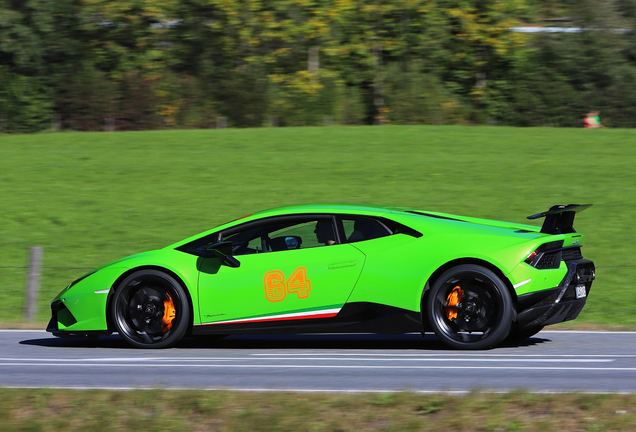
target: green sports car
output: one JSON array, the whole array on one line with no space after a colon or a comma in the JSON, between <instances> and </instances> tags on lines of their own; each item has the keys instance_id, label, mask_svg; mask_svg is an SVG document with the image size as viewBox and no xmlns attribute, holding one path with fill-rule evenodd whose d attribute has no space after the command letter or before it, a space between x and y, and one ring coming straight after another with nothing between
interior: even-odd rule
<instances>
[{"instance_id":1,"label":"green sports car","mask_svg":"<svg viewBox=\"0 0 636 432\"><path fill-rule=\"evenodd\" d=\"M547 325L575 319L584 306L596 273L593 262L582 258L581 250L584 235L572 229L575 214L591 205L556 206L529 219L545 218L542 228L398 207L371 207L340 205L307 205L271 209L246 216L159 250L142 253L115 261L87 274L73 282L51 302L52 318L46 330L60 337L86 336L93 337L118 332L127 343L139 348L162 348L172 346L185 336L272 333L387 333L434 332L442 342L456 349L487 349L506 340L530 337Z\"/></svg>"}]
</instances>

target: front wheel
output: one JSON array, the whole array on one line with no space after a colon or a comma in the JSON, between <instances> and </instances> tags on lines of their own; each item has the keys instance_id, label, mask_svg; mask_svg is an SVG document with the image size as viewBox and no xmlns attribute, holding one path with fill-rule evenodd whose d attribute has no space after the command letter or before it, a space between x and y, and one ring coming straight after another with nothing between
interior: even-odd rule
<instances>
[{"instance_id":1,"label":"front wheel","mask_svg":"<svg viewBox=\"0 0 636 432\"><path fill-rule=\"evenodd\" d=\"M490 270L476 265L461 265L450 269L441 275L430 290L426 304L426 309L429 321L439 339L448 346L458 349L486 349L495 346L504 340L509 333L513 316L513 305L511 297L506 286L496 274Z\"/></svg>"},{"instance_id":2,"label":"front wheel","mask_svg":"<svg viewBox=\"0 0 636 432\"><path fill-rule=\"evenodd\" d=\"M188 327L190 319L190 310L188 298L181 284L171 276L163 272L155 270L142 270L131 274L120 283L114 295L111 308L113 320L121 337L132 346L140 348L165 348L175 345L184 335Z\"/></svg>"}]
</instances>

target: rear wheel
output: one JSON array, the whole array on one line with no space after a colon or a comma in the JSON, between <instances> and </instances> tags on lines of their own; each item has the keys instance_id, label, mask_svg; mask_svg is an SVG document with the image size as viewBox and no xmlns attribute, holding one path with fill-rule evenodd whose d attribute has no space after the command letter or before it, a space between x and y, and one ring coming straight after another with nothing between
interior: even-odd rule
<instances>
[{"instance_id":1,"label":"rear wheel","mask_svg":"<svg viewBox=\"0 0 636 432\"><path fill-rule=\"evenodd\" d=\"M183 288L178 281L166 273L156 270L141 270L130 275L122 281L115 292L111 308L113 319L119 333L124 340L133 346L141 348L166 348L174 345L185 335L190 319L190 310L187 296Z\"/></svg>"},{"instance_id":2,"label":"rear wheel","mask_svg":"<svg viewBox=\"0 0 636 432\"><path fill-rule=\"evenodd\" d=\"M475 265L460 265L445 272L437 280L429 292L427 303L427 313L430 324L441 341L451 347L459 349L485 349L493 347L503 341L509 333L513 315L513 306L510 294L501 279L491 270Z\"/></svg>"}]
</instances>

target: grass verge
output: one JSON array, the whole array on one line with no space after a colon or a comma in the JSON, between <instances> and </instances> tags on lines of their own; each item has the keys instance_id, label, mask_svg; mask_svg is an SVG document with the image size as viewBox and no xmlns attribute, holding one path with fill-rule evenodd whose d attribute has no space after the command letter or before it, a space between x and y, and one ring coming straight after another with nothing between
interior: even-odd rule
<instances>
[{"instance_id":1,"label":"grass verge","mask_svg":"<svg viewBox=\"0 0 636 432\"><path fill-rule=\"evenodd\" d=\"M175 431L398 431L562 431L633 431L636 426L636 395L532 394L520 391L503 394L473 393L462 395L399 393L357 394L352 395L307 393L252 393L221 391L171 391L159 390L113 391L87 391L32 389L0 389L0 397L3 401L1 431L107 431L130 430Z\"/></svg>"}]
</instances>

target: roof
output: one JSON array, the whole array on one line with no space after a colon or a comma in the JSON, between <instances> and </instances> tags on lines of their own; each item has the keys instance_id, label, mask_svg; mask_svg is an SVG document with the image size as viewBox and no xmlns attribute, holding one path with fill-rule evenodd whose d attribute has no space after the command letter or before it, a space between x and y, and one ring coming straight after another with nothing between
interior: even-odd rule
<instances>
[{"instance_id":1,"label":"roof","mask_svg":"<svg viewBox=\"0 0 636 432\"><path fill-rule=\"evenodd\" d=\"M338 213L345 214L349 213L360 214L370 214L374 215L387 214L396 210L400 211L402 208L387 206L363 205L333 204L306 204L304 205L296 205L273 208L260 211L251 215L255 218L265 217L270 215L287 214L320 213Z\"/></svg>"}]
</instances>

